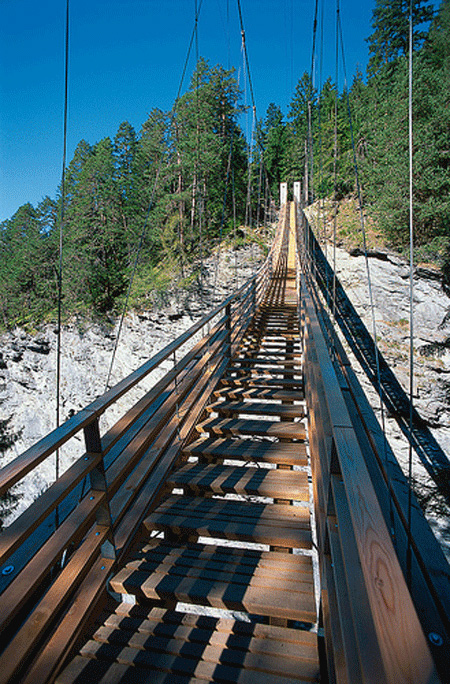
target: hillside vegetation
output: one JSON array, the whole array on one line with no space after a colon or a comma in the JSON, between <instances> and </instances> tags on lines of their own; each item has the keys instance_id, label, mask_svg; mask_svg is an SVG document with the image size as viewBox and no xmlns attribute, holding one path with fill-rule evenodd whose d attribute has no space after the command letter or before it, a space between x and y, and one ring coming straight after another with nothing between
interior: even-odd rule
<instances>
[{"instance_id":1,"label":"hillside vegetation","mask_svg":"<svg viewBox=\"0 0 450 684\"><path fill-rule=\"evenodd\" d=\"M306 71L298 81L286 118L275 102L270 105L264 118L258 121L251 145L246 140L239 122L245 109L234 72L199 60L187 91L176 101L170 113L154 108L138 133L127 121L122 123L114 138L105 138L94 144L80 140L55 198L45 197L36 207L26 204L0 226L0 326L4 329L54 320L58 296L60 226L63 234L62 285L64 315L117 313L126 297L130 276L136 270L130 304L143 304L150 289L166 288L175 275L182 281L222 238L230 235L236 243L267 220L271 196L278 197L279 182L303 179L308 168L308 203L323 200L328 223L336 205L340 201L340 222L348 219L344 243L361 243L360 228L351 209L358 197L355 164L370 234L374 239L402 252L408 245L408 3L404 0L376 0L372 34L368 40L370 56L368 74L357 73L348 91L339 92L330 77L316 92ZM414 0L414 225L418 259L442 265L444 289L450 293L450 0L444 0L436 13L421 0Z\"/></svg>"}]
</instances>

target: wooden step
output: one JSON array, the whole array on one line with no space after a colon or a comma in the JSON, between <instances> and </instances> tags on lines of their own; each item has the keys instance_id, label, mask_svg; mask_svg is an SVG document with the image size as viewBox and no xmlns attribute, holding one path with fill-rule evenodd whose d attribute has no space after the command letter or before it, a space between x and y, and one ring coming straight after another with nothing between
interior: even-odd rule
<instances>
[{"instance_id":1,"label":"wooden step","mask_svg":"<svg viewBox=\"0 0 450 684\"><path fill-rule=\"evenodd\" d=\"M242 346L244 348L249 344L257 344L262 348L269 350L284 352L288 343L283 339L278 340L266 339L263 331L259 330L260 331L248 331L243 339ZM301 353L301 342L299 338L294 339L296 340L289 341L289 349L297 353Z\"/></svg>"},{"instance_id":2,"label":"wooden step","mask_svg":"<svg viewBox=\"0 0 450 684\"><path fill-rule=\"evenodd\" d=\"M185 454L195 456L209 456L215 459L223 459L244 460L248 462L260 462L291 465L307 465L306 447L304 443L284 443L264 441L252 441L248 439L198 439L183 450Z\"/></svg>"},{"instance_id":3,"label":"wooden step","mask_svg":"<svg viewBox=\"0 0 450 684\"><path fill-rule=\"evenodd\" d=\"M312 567L309 558L299 555L279 554L275 552L262 552L260 557L246 557L245 553L227 555L228 548L200 545L189 545L190 553L186 553L187 547L163 543L145 548L135 560L130 561L110 582L113 591L123 594L131 594L141 599L179 601L229 610L237 610L264 616L283 617L287 619L310 621L315 620L315 610ZM283 563L284 556L295 559L290 563Z\"/></svg>"},{"instance_id":4,"label":"wooden step","mask_svg":"<svg viewBox=\"0 0 450 684\"><path fill-rule=\"evenodd\" d=\"M319 666L316 634L302 630L271 626L255 622L251 623L193 615L157 608L147 611L139 607L121 604L116 612L107 618L81 652L57 679L57 684L80 684L84 682L98 682L104 684L143 684L148 681L154 684L195 684L213 682L252 684L256 681L261 684L283 684L318 681Z\"/></svg>"},{"instance_id":5,"label":"wooden step","mask_svg":"<svg viewBox=\"0 0 450 684\"><path fill-rule=\"evenodd\" d=\"M227 466L220 464L209 465L197 463L198 464L187 464L169 476L168 483L174 487L189 487L189 491L197 495L203 492L212 492L216 494L233 493L243 495L253 495L274 498L282 498L287 500L308 501L309 497L308 478L305 472L241 466Z\"/></svg>"},{"instance_id":6,"label":"wooden step","mask_svg":"<svg viewBox=\"0 0 450 684\"><path fill-rule=\"evenodd\" d=\"M252 387L246 388L225 388L221 387L213 393L217 397L227 397L228 399L237 400L244 398L257 400L258 399L292 402L304 401L304 396L303 391L299 390L292 391L277 389Z\"/></svg>"},{"instance_id":7,"label":"wooden step","mask_svg":"<svg viewBox=\"0 0 450 684\"><path fill-rule=\"evenodd\" d=\"M206 410L210 413L215 412L226 416L244 414L250 415L271 416L283 418L303 418L305 414L305 410L304 406L298 405L287 405L271 403L243 401L219 401L208 405Z\"/></svg>"},{"instance_id":8,"label":"wooden step","mask_svg":"<svg viewBox=\"0 0 450 684\"><path fill-rule=\"evenodd\" d=\"M301 376L303 371L299 368L273 367L260 366L254 367L251 362L246 365L243 364L238 366L237 365L229 366L227 370L228 373L241 373L244 371L248 374L257 374L261 376L268 376L268 377L281 375L287 377Z\"/></svg>"},{"instance_id":9,"label":"wooden step","mask_svg":"<svg viewBox=\"0 0 450 684\"><path fill-rule=\"evenodd\" d=\"M246 375L244 376L223 376L219 382L223 385L228 385L252 387L259 387L261 388L274 387L296 389L296 388L303 389L303 378L279 378L269 377L266 375L256 376L258 375Z\"/></svg>"},{"instance_id":10,"label":"wooden step","mask_svg":"<svg viewBox=\"0 0 450 684\"><path fill-rule=\"evenodd\" d=\"M278 341L285 340L294 342L299 341L299 331L294 332L280 331L272 330L262 331L260 336L264 338L267 342L274 341Z\"/></svg>"},{"instance_id":11,"label":"wooden step","mask_svg":"<svg viewBox=\"0 0 450 684\"><path fill-rule=\"evenodd\" d=\"M271 359L266 357L262 357L258 354L254 356L234 356L232 360L233 365L238 363L245 366L250 364L252 365L259 364L262 366L273 366L276 368L280 367L280 371L286 367L292 370L293 366L298 368L301 373L301 363L296 361L295 359Z\"/></svg>"},{"instance_id":12,"label":"wooden step","mask_svg":"<svg viewBox=\"0 0 450 684\"><path fill-rule=\"evenodd\" d=\"M240 353L241 355L233 358L240 358L244 355L250 355L249 358L257 358L263 361L267 360L269 361L273 359L277 363L282 363L285 361L290 362L294 360L299 360L298 365L301 365L302 354L296 351L292 352L285 350L284 351L276 350L272 351L261 348L253 350L248 347L244 347Z\"/></svg>"},{"instance_id":13,"label":"wooden step","mask_svg":"<svg viewBox=\"0 0 450 684\"><path fill-rule=\"evenodd\" d=\"M216 435L229 435L238 436L242 435L261 436L288 439L305 440L306 436L305 426L299 422L273 422L265 420L240 419L236 418L223 419L219 417L217 418L210 418L197 425L196 428L199 433L207 432Z\"/></svg>"},{"instance_id":14,"label":"wooden step","mask_svg":"<svg viewBox=\"0 0 450 684\"><path fill-rule=\"evenodd\" d=\"M309 511L307 507L276 504L265 504L253 502L172 495L162 502L158 507L144 522L145 526L149 531L154 530L169 532L173 535L196 535L267 544L287 548L310 548L311 538L309 523Z\"/></svg>"}]
</instances>

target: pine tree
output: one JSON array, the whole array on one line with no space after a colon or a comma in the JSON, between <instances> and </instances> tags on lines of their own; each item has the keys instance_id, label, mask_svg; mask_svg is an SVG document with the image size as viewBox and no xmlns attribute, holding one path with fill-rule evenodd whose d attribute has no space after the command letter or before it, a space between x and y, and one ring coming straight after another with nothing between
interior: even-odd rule
<instances>
[{"instance_id":1,"label":"pine tree","mask_svg":"<svg viewBox=\"0 0 450 684\"><path fill-rule=\"evenodd\" d=\"M235 196L241 206L245 193L243 174L246 162L244 138L237 124L237 118L242 109L239 103L240 94L233 70L226 70L220 66L210 67L205 59L199 59L188 90L177 102L172 129L172 154L175 195L178 207L173 206L174 224L184 218L183 234L187 236L184 242L188 251L196 250L200 238L217 236L222 225L226 226L231 222L233 213L232 194L230 189L231 175L235 180ZM186 207L190 207L189 218L185 213Z\"/></svg>"},{"instance_id":2,"label":"pine tree","mask_svg":"<svg viewBox=\"0 0 450 684\"><path fill-rule=\"evenodd\" d=\"M269 176L271 192L276 198L278 195L280 182L286 180L286 157L288 150L288 133L286 124L283 121L283 114L280 108L273 103L270 103L266 113L265 124L262 130L265 150L264 153L264 162Z\"/></svg>"},{"instance_id":3,"label":"pine tree","mask_svg":"<svg viewBox=\"0 0 450 684\"><path fill-rule=\"evenodd\" d=\"M138 175L136 167L137 163L138 140L135 130L128 121L121 123L114 139L113 152L115 163L114 181L118 195L121 219L128 243L134 243L136 234L140 227L138 218L139 214L139 189Z\"/></svg>"},{"instance_id":4,"label":"pine tree","mask_svg":"<svg viewBox=\"0 0 450 684\"><path fill-rule=\"evenodd\" d=\"M68 289L67 293L74 295L79 302L85 302L101 313L112 309L116 299L126 289L127 251L126 232L121 214L121 203L122 197L115 181L115 163L112 141L106 137L90 149L84 144L77 148L73 162L69 165L66 219L67 247L66 252L65 279Z\"/></svg>"},{"instance_id":5,"label":"pine tree","mask_svg":"<svg viewBox=\"0 0 450 684\"><path fill-rule=\"evenodd\" d=\"M288 169L288 176L291 181L304 178L306 170L306 165L310 163L310 131L317 121L317 94L313 88L312 82L309 74L305 71L297 84L291 101L288 115L289 123L287 134L287 154L286 165Z\"/></svg>"},{"instance_id":6,"label":"pine tree","mask_svg":"<svg viewBox=\"0 0 450 684\"><path fill-rule=\"evenodd\" d=\"M18 324L32 323L47 314L54 307L56 292L54 270L56 262L55 247L47 230L42 229L39 212L28 203L21 206L11 219L3 222L0 232L0 303L2 312L3 324L8 327Z\"/></svg>"},{"instance_id":7,"label":"pine tree","mask_svg":"<svg viewBox=\"0 0 450 684\"><path fill-rule=\"evenodd\" d=\"M407 54L409 42L409 0L376 0L376 5L373 13L372 22L373 32L368 38L370 58L368 68L370 74L374 74L382 67L393 63L398 57ZM425 4L425 0L413 0L412 16L413 20L413 46L415 50L421 46L427 34L423 29L424 25L429 24L433 17L433 6Z\"/></svg>"},{"instance_id":8,"label":"pine tree","mask_svg":"<svg viewBox=\"0 0 450 684\"><path fill-rule=\"evenodd\" d=\"M449 68L450 38L448 12L449 1L445 0L422 48L415 53L413 64L413 172L414 228L416 245L425 247L429 257L436 258L442 250L450 221L450 152L450 72ZM394 245L400 249L408 244L409 227L408 176L408 62L406 56L397 59L396 70L389 73L381 71L369 80L365 94L366 106L366 125L365 134L367 157L364 166L366 196L371 201L380 226Z\"/></svg>"}]
</instances>

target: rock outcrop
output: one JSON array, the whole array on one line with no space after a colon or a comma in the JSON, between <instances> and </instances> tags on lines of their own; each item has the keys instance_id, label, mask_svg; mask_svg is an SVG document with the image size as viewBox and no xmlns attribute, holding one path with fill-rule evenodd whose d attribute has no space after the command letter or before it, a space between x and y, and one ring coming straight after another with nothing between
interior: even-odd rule
<instances>
[{"instance_id":1,"label":"rock outcrop","mask_svg":"<svg viewBox=\"0 0 450 684\"><path fill-rule=\"evenodd\" d=\"M150 311L129 312L124 320L109 385L113 385L136 369L239 287L255 272L262 258L261 249L250 245L238 250L221 251L204 262L203 275L188 290L167 292ZM56 353L57 339L54 325L46 325L34 336L18 328L0 336L0 419L7 422L6 428L8 436L15 436L15 444L0 456L0 466L5 465L53 429L56 421ZM104 392L113 352L118 326L118 320L108 326L105 322L88 324L75 319L63 327L61 341L60 421L65 421ZM33 501L37 494L55 479L55 467L50 458L17 486L19 502L14 511L14 517ZM138 388L103 415L101 426L102 430L114 423L122 412L142 394ZM60 467L63 471L82 453L83 443L78 435L60 450ZM156 382L172 365L172 361L168 361L152 374L147 384ZM5 523L9 519L4 513Z\"/></svg>"},{"instance_id":2,"label":"rock outcrop","mask_svg":"<svg viewBox=\"0 0 450 684\"><path fill-rule=\"evenodd\" d=\"M368 262L374 309L373 317L370 302L366 258L360 253L349 254L344 250L336 248L336 270L339 278L353 304L370 332L374 335L373 324L374 317L377 339L379 348L405 390L409 395L410 371L409 353L410 343L409 320L410 316L409 277L409 266L405 261L394 255L387 253L369 255ZM446 454L450 457L450 349L447 344L450 337L450 300L442 291L439 272L428 268L417 267L414 272L413 286L414 370L414 387L413 400L415 407ZM430 523L450 558L450 511L419 460L414 455L413 466L413 475L416 493L421 501ZM388 439L405 473L408 469L409 447L394 419L386 414L385 423ZM354 368L380 420L379 400L371 384L355 361Z\"/></svg>"},{"instance_id":3,"label":"rock outcrop","mask_svg":"<svg viewBox=\"0 0 450 684\"><path fill-rule=\"evenodd\" d=\"M256 263L261 256L253 246L235 252L227 251L207 260L204 266L203 289L198 286L186 292L171 292L165 299L165 304L146 311L128 313L124 322L113 369L111 385L126 376L189 327L254 272ZM53 326L47 326L34 336L17 329L0 337L0 418L8 421L8 433L18 435L14 446L0 458L2 466L55 427L55 387L56 335ZM433 270L417 268L414 279L415 372L415 405L446 453L450 455L450 349L443 344L450 335L450 320L446 319L450 306L450 301L441 290L439 278ZM64 327L62 338L61 383L61 420L65 420L103 393L114 347L117 325L95 324L84 327L75 320ZM375 252L369 257L377 336L380 349L406 390L409 386L409 274L407 263L392 254ZM357 251L352 254L337 248L336 257L337 274L368 329L372 332L372 313L369 300L365 257ZM444 545L450 549L450 528L447 508L430 485L429 477L419 463L414 463L414 474L431 522ZM19 486L20 504L16 512L26 506L55 477L53 464L45 464ZM394 421L386 417L388 438L402 466L406 468L408 448ZM61 450L62 467L66 467L83 449L79 438ZM363 372L358 372L360 380L378 414L378 398ZM113 423L125 406L123 402L118 408L110 410L102 419L102 428ZM152 376L153 382L172 365L168 361L157 377ZM137 398L137 391L130 396L130 400Z\"/></svg>"}]
</instances>

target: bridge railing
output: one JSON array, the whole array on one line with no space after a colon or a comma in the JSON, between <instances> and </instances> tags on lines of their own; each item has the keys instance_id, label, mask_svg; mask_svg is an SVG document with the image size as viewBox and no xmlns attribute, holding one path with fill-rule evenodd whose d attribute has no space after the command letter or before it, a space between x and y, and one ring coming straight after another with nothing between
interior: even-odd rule
<instances>
[{"instance_id":1,"label":"bridge railing","mask_svg":"<svg viewBox=\"0 0 450 684\"><path fill-rule=\"evenodd\" d=\"M299 213L298 230L298 252L302 258L301 294L302 308L301 312L305 359L305 392L309 409L311 454L322 590L321 600L327 655L331 681L416 682L437 681L436 667L443 681L448 681L449 663L449 567L430 528L414 498L352 369L344 350L332 326L315 282L314 266L307 258L312 237L304 216Z\"/></svg>"},{"instance_id":2,"label":"bridge railing","mask_svg":"<svg viewBox=\"0 0 450 684\"><path fill-rule=\"evenodd\" d=\"M191 438L195 422L202 415L211 394L264 295L278 255L275 249L282 239L281 234L261 268L244 286L123 380L0 470L0 496L7 496L15 485L39 470L41 464L53 462L59 449L72 440L84 443L79 456L25 511L0 534L0 632L1 636L0 682L44 683L53 681L65 657L78 641L87 622L101 601L105 601L108 576L141 539L141 522L163 494L167 474L182 457L182 450ZM109 429L102 433L99 421L105 412L146 382L151 373L172 360L173 367L155 384Z\"/></svg>"}]
</instances>

